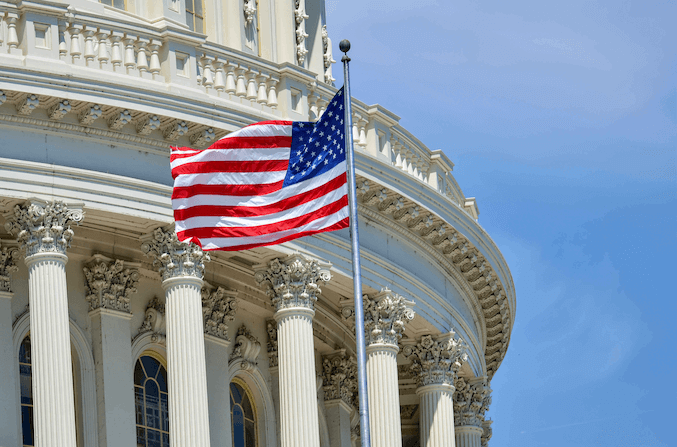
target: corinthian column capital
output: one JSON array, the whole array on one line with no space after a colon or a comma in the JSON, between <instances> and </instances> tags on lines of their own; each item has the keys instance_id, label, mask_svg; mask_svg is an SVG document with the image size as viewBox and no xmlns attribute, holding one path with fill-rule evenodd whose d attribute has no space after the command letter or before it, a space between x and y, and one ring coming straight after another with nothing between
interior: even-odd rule
<instances>
[{"instance_id":1,"label":"corinthian column capital","mask_svg":"<svg viewBox=\"0 0 677 447\"><path fill-rule=\"evenodd\" d=\"M403 354L412 360L412 371L417 377L419 387L430 385L445 385L452 388L462 362L467 361L467 345L462 339L455 337L455 333L452 331L436 339L429 335L423 336L420 342L415 345L408 345L404 347Z\"/></svg>"},{"instance_id":2,"label":"corinthian column capital","mask_svg":"<svg viewBox=\"0 0 677 447\"><path fill-rule=\"evenodd\" d=\"M193 243L180 242L177 237L174 231L161 228L157 228L151 235L146 236L141 248L146 255L154 258L153 264L157 267L163 281L174 278L181 277L192 277L202 280L204 273L204 263L210 261L209 255L202 251L201 247Z\"/></svg>"},{"instance_id":3,"label":"corinthian column capital","mask_svg":"<svg viewBox=\"0 0 677 447\"><path fill-rule=\"evenodd\" d=\"M398 342L402 335L405 329L405 323L413 319L415 315L412 307L415 303L385 288L379 293L371 297L364 295L365 335L366 346L377 344L386 344L398 346ZM349 311L354 313L354 308Z\"/></svg>"},{"instance_id":4,"label":"corinthian column capital","mask_svg":"<svg viewBox=\"0 0 677 447\"><path fill-rule=\"evenodd\" d=\"M90 303L90 311L98 309L107 309L127 313L131 313L130 301L131 295L135 293L139 278L138 265L134 263L126 263L121 260L114 260L96 253L84 266L86 300Z\"/></svg>"},{"instance_id":5,"label":"corinthian column capital","mask_svg":"<svg viewBox=\"0 0 677 447\"><path fill-rule=\"evenodd\" d=\"M325 356L323 360L323 373L322 377L323 381L324 400L327 401L341 400L350 407L356 407L355 401L357 390L357 363L354 357L346 355L345 351L338 351L340 352Z\"/></svg>"},{"instance_id":6,"label":"corinthian column capital","mask_svg":"<svg viewBox=\"0 0 677 447\"><path fill-rule=\"evenodd\" d=\"M22 205L16 205L13 210L5 215L6 222L5 229L11 234L16 237L26 258L42 253L53 253L65 255L74 234L70 227L71 222L78 224L84 219L84 212L81 204L65 204L60 201L47 202L39 199L30 199Z\"/></svg>"},{"instance_id":7,"label":"corinthian column capital","mask_svg":"<svg viewBox=\"0 0 677 447\"><path fill-rule=\"evenodd\" d=\"M455 389L453 398L454 402L454 421L456 426L472 426L481 427L484 420L484 416L491 402L491 390L487 378L481 378L473 380L469 380L462 378L457 378L454 383Z\"/></svg>"},{"instance_id":8,"label":"corinthian column capital","mask_svg":"<svg viewBox=\"0 0 677 447\"><path fill-rule=\"evenodd\" d=\"M327 282L332 278L329 269L330 265L309 259L299 254L294 254L283 259L275 258L255 273L255 281L264 287L277 312L289 308L305 308L314 312L314 304L317 299L317 295L322 292L319 286L320 281Z\"/></svg>"},{"instance_id":9,"label":"corinthian column capital","mask_svg":"<svg viewBox=\"0 0 677 447\"><path fill-rule=\"evenodd\" d=\"M19 257L19 250L14 246L2 246L0 249L0 292L4 292L11 293L10 275L18 271L17 260Z\"/></svg>"},{"instance_id":10,"label":"corinthian column capital","mask_svg":"<svg viewBox=\"0 0 677 447\"><path fill-rule=\"evenodd\" d=\"M229 323L233 320L237 309L237 292L224 289L223 287L219 287L213 290L203 287L201 291L203 319L204 321L204 333L227 341L231 341L227 332Z\"/></svg>"}]
</instances>

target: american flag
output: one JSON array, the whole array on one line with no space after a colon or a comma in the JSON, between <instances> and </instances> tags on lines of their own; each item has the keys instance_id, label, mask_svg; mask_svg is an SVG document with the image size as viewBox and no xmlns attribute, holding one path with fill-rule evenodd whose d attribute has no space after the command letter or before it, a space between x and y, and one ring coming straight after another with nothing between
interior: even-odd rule
<instances>
[{"instance_id":1,"label":"american flag","mask_svg":"<svg viewBox=\"0 0 677 447\"><path fill-rule=\"evenodd\" d=\"M250 125L232 133L203 150L172 146L171 165L174 186L172 198L176 232L179 240L195 242L205 250L223 250L234 251L275 244L312 234L349 227L345 152L343 88L332 100L318 122L265 121Z\"/></svg>"}]
</instances>

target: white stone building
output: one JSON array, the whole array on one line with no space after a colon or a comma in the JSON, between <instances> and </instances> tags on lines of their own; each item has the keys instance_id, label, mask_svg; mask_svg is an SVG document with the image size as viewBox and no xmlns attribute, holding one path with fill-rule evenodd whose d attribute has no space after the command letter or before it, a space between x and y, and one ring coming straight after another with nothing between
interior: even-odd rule
<instances>
[{"instance_id":1,"label":"white stone building","mask_svg":"<svg viewBox=\"0 0 677 447\"><path fill-rule=\"evenodd\" d=\"M349 234L346 230L308 237L277 246L238 252L205 253L172 240L171 178L168 145L201 147L249 123L270 119L316 120L333 94L332 57L323 0L0 0L0 299L0 446L100 447L171 446L349 447L358 441ZM366 311L368 370L372 446L486 446L492 430L484 415L491 398L490 382L506 352L515 315L515 292L509 269L498 248L479 224L475 199L466 198L451 174L453 165L441 150L432 151L398 124L398 116L378 105L366 105L355 98L353 111Z\"/></svg>"}]
</instances>

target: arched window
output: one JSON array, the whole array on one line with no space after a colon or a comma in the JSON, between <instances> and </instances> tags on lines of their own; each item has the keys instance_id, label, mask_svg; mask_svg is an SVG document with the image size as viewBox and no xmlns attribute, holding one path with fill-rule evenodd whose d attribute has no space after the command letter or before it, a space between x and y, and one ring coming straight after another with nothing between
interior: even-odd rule
<instances>
[{"instance_id":1,"label":"arched window","mask_svg":"<svg viewBox=\"0 0 677 447\"><path fill-rule=\"evenodd\" d=\"M244 382L236 378L231 382L230 387L231 419L232 425L233 447L257 447L256 426L256 414L253 400L250 392Z\"/></svg>"},{"instance_id":2,"label":"arched window","mask_svg":"<svg viewBox=\"0 0 677 447\"><path fill-rule=\"evenodd\" d=\"M119 9L125 10L126 8L126 0L99 0L99 2L109 6L112 6Z\"/></svg>"},{"instance_id":3,"label":"arched window","mask_svg":"<svg viewBox=\"0 0 677 447\"><path fill-rule=\"evenodd\" d=\"M186 0L185 10L186 12L186 20L187 24L191 30L200 33L204 33L204 13L203 0Z\"/></svg>"},{"instance_id":4,"label":"arched window","mask_svg":"<svg viewBox=\"0 0 677 447\"><path fill-rule=\"evenodd\" d=\"M137 361L134 370L134 381L137 446L146 447L169 447L168 389L167 384L167 372L165 366L154 356L149 353L143 353Z\"/></svg>"},{"instance_id":5,"label":"arched window","mask_svg":"<svg viewBox=\"0 0 677 447\"><path fill-rule=\"evenodd\" d=\"M21 406L21 418L23 442L23 446L34 446L34 441L33 403L32 390L32 377L31 354L31 347L30 336L26 336L22 341L19 352L19 363Z\"/></svg>"}]
</instances>

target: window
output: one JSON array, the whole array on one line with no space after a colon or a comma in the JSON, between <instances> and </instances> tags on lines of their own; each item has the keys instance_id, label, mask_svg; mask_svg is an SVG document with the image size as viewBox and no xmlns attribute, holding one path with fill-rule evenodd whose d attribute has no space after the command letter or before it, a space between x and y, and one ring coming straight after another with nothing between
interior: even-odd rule
<instances>
[{"instance_id":1,"label":"window","mask_svg":"<svg viewBox=\"0 0 677 447\"><path fill-rule=\"evenodd\" d=\"M254 403L250 393L245 383L238 379L235 379L230 383L231 415L233 442L233 447L257 447L256 436L256 423Z\"/></svg>"},{"instance_id":2,"label":"window","mask_svg":"<svg viewBox=\"0 0 677 447\"><path fill-rule=\"evenodd\" d=\"M204 28L203 23L204 19L203 6L203 0L186 0L186 20L187 24L191 30L200 33L204 33Z\"/></svg>"},{"instance_id":3,"label":"window","mask_svg":"<svg viewBox=\"0 0 677 447\"><path fill-rule=\"evenodd\" d=\"M126 5L125 4L126 0L99 0L100 3L120 9L124 10L126 9Z\"/></svg>"},{"instance_id":4,"label":"window","mask_svg":"<svg viewBox=\"0 0 677 447\"><path fill-rule=\"evenodd\" d=\"M32 377L31 354L31 346L30 337L26 336L21 344L19 354L19 370L21 401L21 418L23 441L23 446L34 446L34 441L33 403L32 392Z\"/></svg>"},{"instance_id":5,"label":"window","mask_svg":"<svg viewBox=\"0 0 677 447\"><path fill-rule=\"evenodd\" d=\"M146 447L169 447L169 427L167 373L165 366L156 358L147 352L137 360L134 371L134 380L136 427L137 446Z\"/></svg>"}]
</instances>

